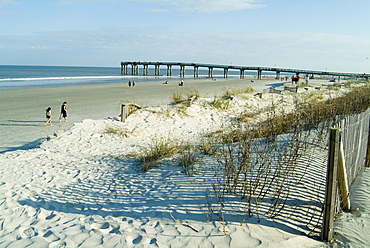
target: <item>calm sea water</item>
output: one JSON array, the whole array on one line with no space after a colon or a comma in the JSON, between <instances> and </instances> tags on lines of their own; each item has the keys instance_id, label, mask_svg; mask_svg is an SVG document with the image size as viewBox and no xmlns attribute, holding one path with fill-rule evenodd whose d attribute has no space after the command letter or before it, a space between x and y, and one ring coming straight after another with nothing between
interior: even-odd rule
<instances>
[{"instance_id":1,"label":"calm sea water","mask_svg":"<svg viewBox=\"0 0 370 248\"><path fill-rule=\"evenodd\" d=\"M120 67L113 68L109 67L77 67L55 66L0 66L0 90L9 89L44 87L66 86L73 85L93 84L114 83L118 83L125 79L120 73Z\"/></svg>"},{"instance_id":2,"label":"calm sea water","mask_svg":"<svg viewBox=\"0 0 370 248\"><path fill-rule=\"evenodd\" d=\"M142 68L139 68L139 76L125 75L120 75L120 66L114 67L79 67L57 66L14 66L0 65L0 90L11 89L29 88L62 86L111 83L121 83L133 79L148 82L158 80L179 80L179 70L173 68L173 76L171 78L167 78L166 73L166 69L161 69L161 73L164 76L150 76L150 75L154 75L154 68L149 68L149 75L144 77L142 74ZM186 78L193 79L193 69L186 69ZM207 76L208 70L199 70L199 77L202 78ZM229 71L229 77L238 77L240 71ZM214 77L223 77L223 71L214 70Z\"/></svg>"}]
</instances>

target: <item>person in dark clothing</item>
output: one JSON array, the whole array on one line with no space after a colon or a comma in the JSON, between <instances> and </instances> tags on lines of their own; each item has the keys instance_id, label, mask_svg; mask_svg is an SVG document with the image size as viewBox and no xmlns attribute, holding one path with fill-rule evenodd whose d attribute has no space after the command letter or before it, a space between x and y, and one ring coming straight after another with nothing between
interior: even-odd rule
<instances>
[{"instance_id":1,"label":"person in dark clothing","mask_svg":"<svg viewBox=\"0 0 370 248\"><path fill-rule=\"evenodd\" d=\"M46 120L45 125L49 124L52 125L51 121L52 122L51 118L53 117L51 113L51 107L48 107L46 110L46 116L47 122Z\"/></svg>"},{"instance_id":2,"label":"person in dark clothing","mask_svg":"<svg viewBox=\"0 0 370 248\"><path fill-rule=\"evenodd\" d=\"M67 102L64 102L62 106L61 107L61 116L59 120L60 123L63 118L66 123L67 121L67 114L68 112L66 108Z\"/></svg>"}]
</instances>

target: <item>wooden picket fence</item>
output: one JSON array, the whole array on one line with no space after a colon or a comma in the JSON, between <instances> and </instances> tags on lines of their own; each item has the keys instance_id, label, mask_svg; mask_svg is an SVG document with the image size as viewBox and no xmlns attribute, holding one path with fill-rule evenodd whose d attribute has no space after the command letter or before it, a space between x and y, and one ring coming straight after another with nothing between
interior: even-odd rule
<instances>
[{"instance_id":1,"label":"wooden picket fence","mask_svg":"<svg viewBox=\"0 0 370 248\"><path fill-rule=\"evenodd\" d=\"M321 240L331 240L333 236L334 217L341 211L351 210L351 206L349 197L350 193L349 188L356 178L361 172L364 167L370 167L370 108L368 110L360 114L347 117L338 123L336 128L330 129L328 160L325 199L323 213L323 222L321 232Z\"/></svg>"}]
</instances>

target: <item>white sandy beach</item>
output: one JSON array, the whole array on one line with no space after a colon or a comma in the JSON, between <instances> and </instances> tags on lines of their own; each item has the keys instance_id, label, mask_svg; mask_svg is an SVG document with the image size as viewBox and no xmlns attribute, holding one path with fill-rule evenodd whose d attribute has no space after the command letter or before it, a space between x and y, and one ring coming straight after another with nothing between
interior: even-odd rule
<instances>
[{"instance_id":1,"label":"white sandy beach","mask_svg":"<svg viewBox=\"0 0 370 248\"><path fill-rule=\"evenodd\" d=\"M185 175L181 167L170 159L163 165L142 173L136 159L129 157L151 146L156 138L169 137L173 140L195 142L203 135L220 129L231 124L234 117L246 110L261 110L275 102L287 111L294 107L294 97L288 91L283 94L264 93L262 99L256 94L274 86L284 87L280 80L262 80L253 84L250 79L213 80L185 81L185 87L179 87L175 84L165 85L161 82L138 83L135 88L128 88L126 84L78 86L0 91L0 133L1 137L0 170L0 247L293 247L324 247L329 245L316 238L309 237L306 227L296 227L294 221L289 223L265 218L251 217L241 225L240 213L244 211L238 208L228 209L225 221L209 220L206 197L215 173L208 168L217 163L213 157L204 157L200 163L197 175L192 177ZM335 237L338 241L338 247L370 247L370 241L368 227L370 223L369 210L369 169L361 175L354 187L356 193L352 195L353 205L359 210L340 215L335 225ZM235 88L249 86L257 91L234 99L230 108L223 110L206 107L204 103L231 86ZM172 92L180 90L185 94L196 88L201 96L182 114L169 104ZM129 116L124 124L119 121L120 105L126 102L134 102L143 108ZM60 104L68 101L69 123L58 123ZM53 126L44 126L44 111L48 106L52 107L54 117ZM311 80L310 84L319 86L329 81ZM298 94L317 90L313 86L308 90L301 90ZM35 145L40 146L32 149L18 149ZM52 134L56 131L60 134L56 138Z\"/></svg>"},{"instance_id":2,"label":"white sandy beach","mask_svg":"<svg viewBox=\"0 0 370 248\"><path fill-rule=\"evenodd\" d=\"M74 123L78 123L85 119L102 119L110 117L117 117L120 113L120 107L121 103L135 103L141 106L155 106L161 104L168 104L171 100L172 92L179 90L176 80L168 85L163 85L164 80L157 82L142 82L138 81L135 88L129 88L126 82L119 84L108 84L43 88L26 89L16 90L1 90L0 93L0 152L8 151L21 148L26 149L37 146L39 142L56 131L58 132L69 129ZM241 80L237 79L220 80L215 81L209 80L185 80L185 86L181 88L181 92L187 92L191 89L197 89L202 96L207 96L211 97L223 91L228 86L233 85L233 87L246 86L252 87L259 91L281 83L280 81L270 80L263 80L252 83L250 79ZM58 123L60 107L65 100L68 103L67 108L69 111L69 123ZM42 124L46 121L45 116L45 109L50 106L52 109L54 127L45 127Z\"/></svg>"}]
</instances>

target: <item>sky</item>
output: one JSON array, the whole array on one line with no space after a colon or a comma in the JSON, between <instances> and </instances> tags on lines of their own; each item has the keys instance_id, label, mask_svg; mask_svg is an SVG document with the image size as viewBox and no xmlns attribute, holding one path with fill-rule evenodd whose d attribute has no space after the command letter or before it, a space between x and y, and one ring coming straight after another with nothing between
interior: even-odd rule
<instances>
[{"instance_id":1,"label":"sky","mask_svg":"<svg viewBox=\"0 0 370 248\"><path fill-rule=\"evenodd\" d=\"M257 66L343 72L370 73L370 0L0 0L0 65L94 66L119 67L121 61L138 61L193 62L226 65Z\"/></svg>"}]
</instances>

